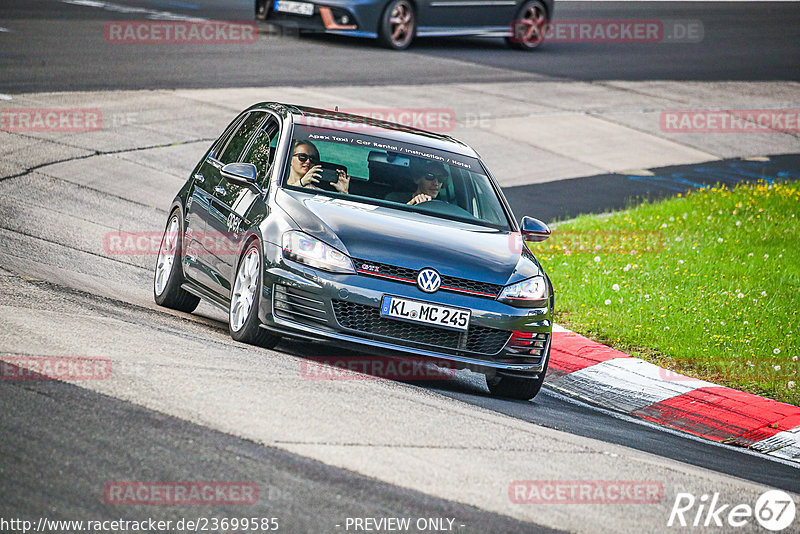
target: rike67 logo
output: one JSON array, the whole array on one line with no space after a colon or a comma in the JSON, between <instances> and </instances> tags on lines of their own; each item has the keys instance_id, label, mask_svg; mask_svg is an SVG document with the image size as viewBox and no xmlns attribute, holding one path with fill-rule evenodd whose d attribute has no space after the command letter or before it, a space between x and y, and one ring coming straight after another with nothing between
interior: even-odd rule
<instances>
[{"instance_id":1,"label":"rike67 logo","mask_svg":"<svg viewBox=\"0 0 800 534\"><path fill-rule=\"evenodd\" d=\"M796 506L792 497L782 490L770 490L759 496L754 506L747 504L733 504L720 501L720 493L704 494L697 499L693 494L681 492L677 494L667 523L667 527L718 527L727 532L732 528L744 527L751 524L753 517L763 529L775 532L783 531L793 524L796 513Z\"/></svg>"}]
</instances>

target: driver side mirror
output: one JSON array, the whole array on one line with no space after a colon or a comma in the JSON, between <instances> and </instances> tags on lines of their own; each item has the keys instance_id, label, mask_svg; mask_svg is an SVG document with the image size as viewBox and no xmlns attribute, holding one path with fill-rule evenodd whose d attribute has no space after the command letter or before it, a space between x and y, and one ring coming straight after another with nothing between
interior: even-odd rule
<instances>
[{"instance_id":1,"label":"driver side mirror","mask_svg":"<svg viewBox=\"0 0 800 534\"><path fill-rule=\"evenodd\" d=\"M230 163L223 166L221 170L221 174L223 178L232 183L245 186L256 185L257 175L257 170L254 164L250 163Z\"/></svg>"},{"instance_id":2,"label":"driver side mirror","mask_svg":"<svg viewBox=\"0 0 800 534\"><path fill-rule=\"evenodd\" d=\"M549 238L551 231L549 227L543 222L537 219L528 216L524 216L521 221L521 233L524 242L541 242Z\"/></svg>"}]
</instances>

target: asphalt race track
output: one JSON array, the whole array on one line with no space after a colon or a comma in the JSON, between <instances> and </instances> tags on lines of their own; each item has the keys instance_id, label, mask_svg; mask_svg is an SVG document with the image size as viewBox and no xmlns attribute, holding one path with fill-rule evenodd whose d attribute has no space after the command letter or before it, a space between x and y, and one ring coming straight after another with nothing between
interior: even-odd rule
<instances>
[{"instance_id":1,"label":"asphalt race track","mask_svg":"<svg viewBox=\"0 0 800 534\"><path fill-rule=\"evenodd\" d=\"M800 12L795 3L741 2L718 3L688 2L564 2L556 5L556 19L603 19L700 21L704 30L702 43L661 43L648 45L617 43L571 43L545 44L540 55L509 52L501 40L450 39L446 40L423 39L406 54L395 54L378 48L374 42L340 37L306 37L282 36L262 26L263 37L257 44L223 45L209 47L173 46L167 52L151 45L107 45L100 30L104 21L141 19L144 13L126 13L112 9L69 4L58 0L6 0L0 9L9 32L3 35L1 90L8 92L67 90L238 87L308 84L320 85L434 83L542 79L591 80L798 80L800 49L795 29L800 25ZM249 1L198 0L183 2L125 0L106 4L123 4L190 17L251 22L253 9Z\"/></svg>"},{"instance_id":2,"label":"asphalt race track","mask_svg":"<svg viewBox=\"0 0 800 534\"><path fill-rule=\"evenodd\" d=\"M159 308L152 300L153 255L114 255L103 240L117 230L162 232L169 202L212 139L255 92L329 101L370 102L370 93L408 94L432 107L457 106L440 95L469 83L478 104L493 110L525 101L547 117L579 110L582 115L638 113L626 125L649 140L643 117L654 114L653 96L678 106L711 94L723 106L734 90L742 99L770 96L784 107L800 108L800 6L789 2L561 2L556 17L700 20L705 34L700 43L620 44L547 44L533 54L508 51L500 40L421 40L405 53L388 52L367 41L336 37L280 35L262 23L258 42L251 45L185 46L109 45L102 36L107 21L141 19L158 13L210 19L250 21L251 2L236 0L5 0L0 8L0 108L74 105L136 111L128 125L122 112L105 131L75 136L0 132L0 349L0 355L106 357L113 363L111 379L69 383L40 380L0 380L0 532L18 532L2 520L165 520L234 517L277 518L282 532L359 532L347 519L405 517L436 520L408 532L680 532L696 530L666 526L677 493L718 494L728 503L751 503L769 487L800 494L800 465L701 440L594 407L545 388L531 403L490 398L481 377L463 370L449 381L309 380L302 376L302 364L311 356L349 354L320 345L286 341L270 351L230 341L224 313L204 303L192 315ZM765 136L704 144L698 139L658 139L674 156L647 166L610 163L607 170L583 153L551 152L559 180L536 175L501 182L518 217L545 198L536 214L546 221L618 209L636 198L662 198L687 189L686 175L698 186L766 177L800 178L800 141L796 135ZM110 504L104 491L114 481L246 481L258 487L258 502L250 505L155 506ZM516 505L508 496L513 480L657 481L664 497L651 504ZM502 114L485 129L460 127L485 158L481 143L511 123ZM614 92L619 103L597 112L595 95ZM530 100L539 84L547 89L549 110ZM735 532L764 532L753 522ZM72 532L78 529L52 527L44 532ZM507 130L503 143L519 134Z\"/></svg>"}]
</instances>

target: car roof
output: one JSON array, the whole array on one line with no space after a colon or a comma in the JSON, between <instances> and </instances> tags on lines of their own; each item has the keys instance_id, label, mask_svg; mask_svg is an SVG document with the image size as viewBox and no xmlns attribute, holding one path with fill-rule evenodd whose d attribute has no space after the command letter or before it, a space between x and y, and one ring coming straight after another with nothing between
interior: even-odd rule
<instances>
[{"instance_id":1,"label":"car roof","mask_svg":"<svg viewBox=\"0 0 800 534\"><path fill-rule=\"evenodd\" d=\"M404 125L363 116L318 108L273 102L263 102L250 107L247 111L259 109L269 109L291 119L293 123L328 128L341 131L366 134L402 142L434 148L472 157L479 157L475 150L464 143L448 135L428 131ZM442 112L446 110L419 110L426 111ZM380 109L388 113L390 109ZM398 111L414 111L408 109Z\"/></svg>"}]
</instances>

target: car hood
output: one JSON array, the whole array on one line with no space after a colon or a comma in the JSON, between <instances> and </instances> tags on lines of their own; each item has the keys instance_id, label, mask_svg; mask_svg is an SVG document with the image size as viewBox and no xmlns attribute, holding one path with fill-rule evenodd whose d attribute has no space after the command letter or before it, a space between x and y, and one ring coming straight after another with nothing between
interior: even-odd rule
<instances>
[{"instance_id":1,"label":"car hood","mask_svg":"<svg viewBox=\"0 0 800 534\"><path fill-rule=\"evenodd\" d=\"M353 258L418 270L425 267L432 267L444 275L501 285L518 281L542 273L539 265L525 247L520 247L517 233L502 231L435 217L423 214L289 190L280 190L276 196L277 202L303 230L348 254Z\"/></svg>"}]
</instances>

